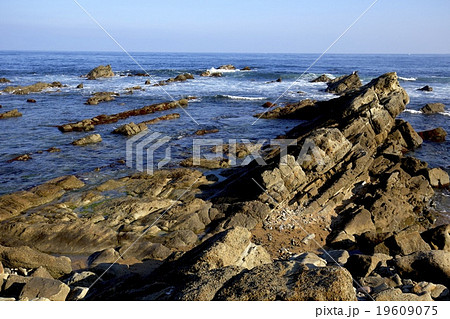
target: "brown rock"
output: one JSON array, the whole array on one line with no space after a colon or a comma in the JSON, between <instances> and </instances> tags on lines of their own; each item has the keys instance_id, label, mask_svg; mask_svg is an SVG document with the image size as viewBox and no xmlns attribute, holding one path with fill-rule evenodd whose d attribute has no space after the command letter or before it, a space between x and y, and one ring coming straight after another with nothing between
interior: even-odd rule
<instances>
[{"instance_id":1,"label":"brown rock","mask_svg":"<svg viewBox=\"0 0 450 319\"><path fill-rule=\"evenodd\" d=\"M41 298L46 298L51 301L65 301L67 296L70 292L70 288L66 285L58 280L45 278L40 278L36 277L29 280L24 286L19 298L21 300L31 300Z\"/></svg>"},{"instance_id":2,"label":"brown rock","mask_svg":"<svg viewBox=\"0 0 450 319\"><path fill-rule=\"evenodd\" d=\"M421 138L425 140L436 142L443 142L446 140L447 132L442 128L437 128L435 129L429 130L421 132L418 133Z\"/></svg>"},{"instance_id":3,"label":"brown rock","mask_svg":"<svg viewBox=\"0 0 450 319\"><path fill-rule=\"evenodd\" d=\"M445 111L445 105L441 103L428 103L430 104L426 104L420 111L425 114L433 114L443 112Z\"/></svg>"},{"instance_id":4,"label":"brown rock","mask_svg":"<svg viewBox=\"0 0 450 319\"><path fill-rule=\"evenodd\" d=\"M113 133L117 134L121 134L127 136L132 136L140 133L149 129L145 123L140 123L137 125L133 122L131 122L131 123L123 125L113 131Z\"/></svg>"},{"instance_id":5,"label":"brown rock","mask_svg":"<svg viewBox=\"0 0 450 319\"><path fill-rule=\"evenodd\" d=\"M98 143L102 142L102 138L101 138L100 134L92 134L94 135L90 135L77 140L71 143L74 145L79 146L83 146L85 145Z\"/></svg>"},{"instance_id":6,"label":"brown rock","mask_svg":"<svg viewBox=\"0 0 450 319\"><path fill-rule=\"evenodd\" d=\"M5 78L0 78L0 83L7 83L11 82L11 81Z\"/></svg>"},{"instance_id":7,"label":"brown rock","mask_svg":"<svg viewBox=\"0 0 450 319\"><path fill-rule=\"evenodd\" d=\"M450 251L450 224L442 225L431 229L426 231L421 234L422 238L435 250L441 250Z\"/></svg>"},{"instance_id":8,"label":"brown rock","mask_svg":"<svg viewBox=\"0 0 450 319\"><path fill-rule=\"evenodd\" d=\"M32 85L26 86L20 86L12 87L14 86L9 86L4 89L3 88L3 92L15 94L20 95L25 95L31 93L35 93L40 92L46 89L53 88L60 88L64 86L59 82L46 83L42 82L39 82Z\"/></svg>"},{"instance_id":9,"label":"brown rock","mask_svg":"<svg viewBox=\"0 0 450 319\"><path fill-rule=\"evenodd\" d=\"M327 75L323 74L322 75L310 81L312 83L323 82L328 83L332 81L332 79L330 79Z\"/></svg>"},{"instance_id":10,"label":"brown rock","mask_svg":"<svg viewBox=\"0 0 450 319\"><path fill-rule=\"evenodd\" d=\"M82 83L81 83L75 87L78 89L80 89L84 88L84 84Z\"/></svg>"},{"instance_id":11,"label":"brown rock","mask_svg":"<svg viewBox=\"0 0 450 319\"><path fill-rule=\"evenodd\" d=\"M3 119L15 117L20 117L23 115L17 109L13 109L13 110L4 113L0 113L0 119Z\"/></svg>"},{"instance_id":12,"label":"brown rock","mask_svg":"<svg viewBox=\"0 0 450 319\"><path fill-rule=\"evenodd\" d=\"M362 85L359 77L356 71L353 74L349 75L345 75L337 78L330 81L326 90L326 92L335 94L342 95L353 90L358 89Z\"/></svg>"},{"instance_id":13,"label":"brown rock","mask_svg":"<svg viewBox=\"0 0 450 319\"><path fill-rule=\"evenodd\" d=\"M85 104L90 105L96 105L102 102L107 102L115 100L115 97L120 95L119 94L114 92L97 92L93 94L93 96L88 99Z\"/></svg>"},{"instance_id":14,"label":"brown rock","mask_svg":"<svg viewBox=\"0 0 450 319\"><path fill-rule=\"evenodd\" d=\"M22 267L28 269L36 269L40 267L45 267L54 278L58 278L72 271L71 262L69 258L65 257L54 257L50 255L39 252L26 246L18 247L8 247L0 246L0 260L7 268L17 268Z\"/></svg>"},{"instance_id":15,"label":"brown rock","mask_svg":"<svg viewBox=\"0 0 450 319\"><path fill-rule=\"evenodd\" d=\"M36 100L34 99L27 99L27 103L36 103Z\"/></svg>"},{"instance_id":16,"label":"brown rock","mask_svg":"<svg viewBox=\"0 0 450 319\"><path fill-rule=\"evenodd\" d=\"M115 76L115 75L110 65L106 65L106 66L101 65L91 70L87 75L87 79L90 80L94 80L98 78L105 77L111 77Z\"/></svg>"},{"instance_id":17,"label":"brown rock","mask_svg":"<svg viewBox=\"0 0 450 319\"><path fill-rule=\"evenodd\" d=\"M217 133L220 131L217 129L202 129L198 130L193 134L201 136L203 135L215 133Z\"/></svg>"},{"instance_id":18,"label":"brown rock","mask_svg":"<svg viewBox=\"0 0 450 319\"><path fill-rule=\"evenodd\" d=\"M440 188L444 188L449 186L450 185L450 181L448 173L440 168L432 168L434 169L429 169L428 172L427 176L429 180L432 187Z\"/></svg>"}]
</instances>

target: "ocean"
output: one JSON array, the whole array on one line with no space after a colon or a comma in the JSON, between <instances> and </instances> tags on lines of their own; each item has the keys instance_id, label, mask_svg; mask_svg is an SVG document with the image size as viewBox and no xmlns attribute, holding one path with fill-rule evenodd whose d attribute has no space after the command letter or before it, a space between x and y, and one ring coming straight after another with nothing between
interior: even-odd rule
<instances>
[{"instance_id":1,"label":"ocean","mask_svg":"<svg viewBox=\"0 0 450 319\"><path fill-rule=\"evenodd\" d=\"M262 119L254 123L253 115L264 111L263 103L277 100L282 93L289 89L278 101L279 105L304 99L326 100L335 97L324 92L325 83L308 83L312 79L324 73L334 78L358 70L364 84L383 73L395 71L399 74L401 85L408 91L411 101L401 118L408 120L417 131L442 127L450 133L450 55L326 55L292 86L294 82L319 55L308 54L131 53L134 58L153 78L127 75L144 71L123 52L27 52L1 51L0 56L0 76L9 79L11 83L0 84L0 90L9 85L29 85L40 81L47 82L58 81L67 86L55 91L24 95L0 94L1 113L17 108L24 116L0 121L0 194L23 190L60 175L75 174L89 184L133 172L118 161L126 158L126 137L110 133L120 125L131 122L140 122L177 111L181 119L160 122L149 126L150 132L159 132L171 138L172 161L168 166L176 166L180 160L190 155L195 131L199 129L219 129L218 133L203 137L226 140L233 139L254 141L273 138L298 125L299 121ZM111 114L188 96L195 96L186 109L195 121L180 109L166 111L124 120L108 125L97 126L94 132L102 135L103 143L83 147L74 147L70 142L91 133L61 133L55 126L104 114ZM426 142L411 155L428 162L431 167L441 167L450 172L450 141L442 143ZM90 81L80 77L99 65L111 64L116 77ZM91 94L100 91L113 91L121 94L115 101L93 105L84 104ZM250 66L250 71L237 70L223 73L223 77L199 77L200 72L225 64L232 64L239 69ZM167 85L164 89L143 83L150 78L152 84L186 72L192 73L196 79ZM445 103L447 112L427 116L418 112L421 107L432 102ZM450 212L449 192L438 192L437 208L444 212ZM31 160L24 162L17 161L8 163L10 159L25 153L33 153ZM140 86L146 90L127 95L125 88ZM61 153L38 152L53 147L61 148ZM433 92L424 92L416 90L426 85L433 86ZM35 99L38 103L25 103L28 98ZM84 83L84 89L75 89L79 83ZM281 77L282 82L272 82Z\"/></svg>"}]
</instances>

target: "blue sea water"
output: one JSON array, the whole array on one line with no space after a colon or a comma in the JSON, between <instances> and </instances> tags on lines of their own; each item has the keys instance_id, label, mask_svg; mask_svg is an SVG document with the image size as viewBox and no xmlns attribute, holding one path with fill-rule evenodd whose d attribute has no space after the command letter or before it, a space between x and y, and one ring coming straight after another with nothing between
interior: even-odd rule
<instances>
[{"instance_id":1,"label":"blue sea water","mask_svg":"<svg viewBox=\"0 0 450 319\"><path fill-rule=\"evenodd\" d=\"M75 174L88 181L128 172L125 166L117 163L118 159L125 159L125 136L110 134L115 127L132 121L139 122L174 112L180 113L181 119L161 122L148 127L150 131L159 132L171 137L172 155L175 162L187 156L192 148L193 133L199 129L219 128L218 134L204 136L208 138L257 140L263 138L272 138L296 126L299 122L291 120L260 120L253 126L254 114L265 110L260 106L266 101L274 101L289 88L286 94L280 99L279 104L298 101L306 98L323 100L335 97L324 92L325 84L308 82L322 73L335 77L358 70L364 83L386 72L396 71L400 77L400 82L410 96L411 102L401 117L410 122L417 131L441 127L450 133L450 55L326 55L298 81L290 87L318 56L313 54L233 54L181 53L132 53L133 57L151 76L152 83L187 72L194 74L195 79L180 83L173 83L161 88L143 84L148 77L129 77L128 74L143 73L142 69L123 53L95 52L24 52L2 51L0 55L0 77L7 77L12 83L0 84L0 90L9 85L28 85L40 81L47 82L58 81L67 86L60 90L26 95L0 94L0 113L17 108L24 116L0 121L0 194L25 189L55 177L68 174ZM112 114L186 96L197 96L186 109L199 125L180 109L127 119L114 124L97 126L95 132L102 135L103 143L84 147L76 147L69 144L74 140L91 133L62 133L54 126L106 114ZM428 162L431 167L442 167L450 172L450 141L443 143L426 142L413 155ZM117 76L110 78L92 81L79 77L100 64L111 64ZM83 104L91 93L100 91L114 91L122 94L114 101L91 106ZM198 76L201 72L225 64L232 64L239 68L249 66L252 71L225 72L221 78ZM417 111L431 101L447 104L446 113L426 116ZM12 158L25 153L33 153L31 161L7 163ZM125 87L142 86L146 91L136 91L131 95L126 95ZM35 153L55 146L62 150L58 153ZM434 88L434 92L422 92L416 90L428 84ZM448 210L448 194L443 194L443 210ZM37 103L25 103L28 98L36 99ZM79 83L84 83L84 89L75 89ZM100 172L93 171L98 167L104 167ZM267 83L280 78L282 82Z\"/></svg>"}]
</instances>

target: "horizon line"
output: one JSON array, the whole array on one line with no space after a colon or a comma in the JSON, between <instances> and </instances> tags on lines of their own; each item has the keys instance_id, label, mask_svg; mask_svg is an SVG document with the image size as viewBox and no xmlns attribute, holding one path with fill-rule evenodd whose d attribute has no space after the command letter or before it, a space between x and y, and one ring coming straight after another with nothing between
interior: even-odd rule
<instances>
[{"instance_id":1,"label":"horizon line","mask_svg":"<svg viewBox=\"0 0 450 319\"><path fill-rule=\"evenodd\" d=\"M222 51L223 52L215 51L149 51L128 51L131 53L153 53L162 54L167 53L174 54L294 54L317 55L321 53L317 52L244 52ZM41 53L51 52L54 53L124 53L119 50L63 50L65 49L55 50L33 49L29 50L25 49L0 49L0 52L25 52L34 53L32 52ZM325 55L450 55L450 51L449 53L402 53L378 52L368 53L366 52L337 52L333 53L328 53Z\"/></svg>"}]
</instances>

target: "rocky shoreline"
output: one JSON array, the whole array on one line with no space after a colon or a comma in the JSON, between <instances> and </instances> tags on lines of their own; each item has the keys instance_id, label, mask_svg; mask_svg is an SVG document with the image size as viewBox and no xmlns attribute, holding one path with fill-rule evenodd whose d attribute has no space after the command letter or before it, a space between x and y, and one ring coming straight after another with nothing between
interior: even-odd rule
<instances>
[{"instance_id":1,"label":"rocky shoreline","mask_svg":"<svg viewBox=\"0 0 450 319\"><path fill-rule=\"evenodd\" d=\"M228 169L226 181L214 183L199 170L184 168L157 171L153 176L141 173L95 185L86 185L74 176L65 176L21 192L0 196L0 297L9 300L342 300L450 300L450 225L435 225L436 215L431 206L435 188L449 187L448 173L438 168L430 169L426 163L407 155L422 144L422 137L406 122L397 118L409 102L409 97L399 83L396 73L388 73L362 86L357 73L333 80L319 79L329 83L329 91L341 96L332 100L319 102L310 100L266 111L263 117L307 120L282 136L295 141L283 157L277 148L266 152L264 166L254 161L244 167ZM120 119L186 106L189 102L183 99L172 103L163 103L109 116L105 115L57 127L63 132L92 131L96 125L113 123ZM88 256L85 264L74 267L74 263L62 256ZM311 145L310 153L303 153L304 146ZM94 72L88 77L97 78L103 74ZM108 67L105 72L106 76L112 76Z\"/></svg>"}]
</instances>

